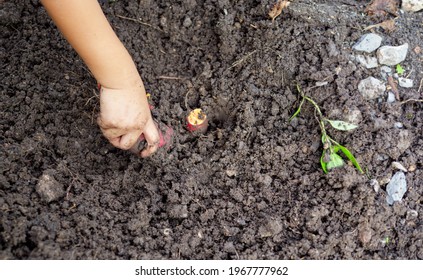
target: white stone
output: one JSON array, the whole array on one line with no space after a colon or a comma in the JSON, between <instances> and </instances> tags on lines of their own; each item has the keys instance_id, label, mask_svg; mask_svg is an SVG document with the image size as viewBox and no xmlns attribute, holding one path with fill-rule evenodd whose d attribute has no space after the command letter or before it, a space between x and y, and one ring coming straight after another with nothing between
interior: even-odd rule
<instances>
[{"instance_id":1,"label":"white stone","mask_svg":"<svg viewBox=\"0 0 423 280\"><path fill-rule=\"evenodd\" d=\"M412 79L402 78L398 78L399 84L400 87L407 88L412 88L413 86L413 81Z\"/></svg>"},{"instance_id":2,"label":"white stone","mask_svg":"<svg viewBox=\"0 0 423 280\"><path fill-rule=\"evenodd\" d=\"M403 128L403 124L400 122L395 122L394 125L394 127L399 129Z\"/></svg>"},{"instance_id":3,"label":"white stone","mask_svg":"<svg viewBox=\"0 0 423 280\"><path fill-rule=\"evenodd\" d=\"M423 9L423 0L402 0L402 10L409 12L415 12L419 11Z\"/></svg>"},{"instance_id":4,"label":"white stone","mask_svg":"<svg viewBox=\"0 0 423 280\"><path fill-rule=\"evenodd\" d=\"M391 92L388 92L387 103L391 103L395 102L396 98L395 99L395 94Z\"/></svg>"},{"instance_id":5,"label":"white stone","mask_svg":"<svg viewBox=\"0 0 423 280\"><path fill-rule=\"evenodd\" d=\"M380 185L378 181L376 179L372 179L370 182L370 184L373 188L376 193L378 193L380 189Z\"/></svg>"},{"instance_id":6,"label":"white stone","mask_svg":"<svg viewBox=\"0 0 423 280\"><path fill-rule=\"evenodd\" d=\"M388 78L388 75L391 75L392 70L391 67L387 66L381 66L380 69L380 73L382 78L385 80Z\"/></svg>"},{"instance_id":7,"label":"white stone","mask_svg":"<svg viewBox=\"0 0 423 280\"><path fill-rule=\"evenodd\" d=\"M319 81L315 83L315 86L318 87L324 86L328 84L328 82L326 81Z\"/></svg>"},{"instance_id":8,"label":"white stone","mask_svg":"<svg viewBox=\"0 0 423 280\"><path fill-rule=\"evenodd\" d=\"M407 185L405 175L403 172L399 171L394 174L386 188L387 194L388 194L387 199L388 204L392 205L394 201L401 201L401 200L407 189Z\"/></svg>"},{"instance_id":9,"label":"white stone","mask_svg":"<svg viewBox=\"0 0 423 280\"><path fill-rule=\"evenodd\" d=\"M375 99L381 96L385 92L386 88L386 87L383 82L373 77L369 77L359 82L358 86L358 90L362 95L364 99L368 100Z\"/></svg>"},{"instance_id":10,"label":"white stone","mask_svg":"<svg viewBox=\"0 0 423 280\"><path fill-rule=\"evenodd\" d=\"M393 66L398 64L405 60L408 50L408 43L398 46L383 46L378 49L377 54L378 59L379 63L384 65Z\"/></svg>"},{"instance_id":11,"label":"white stone","mask_svg":"<svg viewBox=\"0 0 423 280\"><path fill-rule=\"evenodd\" d=\"M381 66L380 69L382 72L387 73L391 73L392 71L392 69L388 66Z\"/></svg>"},{"instance_id":12,"label":"white stone","mask_svg":"<svg viewBox=\"0 0 423 280\"><path fill-rule=\"evenodd\" d=\"M368 69L374 68L378 67L378 63L377 58L373 57L366 56L362 55L357 55L356 58L357 61L361 64Z\"/></svg>"},{"instance_id":13,"label":"white stone","mask_svg":"<svg viewBox=\"0 0 423 280\"><path fill-rule=\"evenodd\" d=\"M400 163L396 161L392 162L391 166L396 169L400 170L406 173L407 171L407 169Z\"/></svg>"},{"instance_id":14,"label":"white stone","mask_svg":"<svg viewBox=\"0 0 423 280\"><path fill-rule=\"evenodd\" d=\"M363 51L369 53L373 52L374 51L380 47L382 41L382 37L376 34L372 33L369 33L362 36L357 43L353 45L353 49L357 51Z\"/></svg>"},{"instance_id":15,"label":"white stone","mask_svg":"<svg viewBox=\"0 0 423 280\"><path fill-rule=\"evenodd\" d=\"M415 210L408 210L406 215L407 219L414 219L418 217L418 212Z\"/></svg>"},{"instance_id":16,"label":"white stone","mask_svg":"<svg viewBox=\"0 0 423 280\"><path fill-rule=\"evenodd\" d=\"M235 177L237 175L237 171L235 170L230 169L226 170L226 175L229 177Z\"/></svg>"}]
</instances>

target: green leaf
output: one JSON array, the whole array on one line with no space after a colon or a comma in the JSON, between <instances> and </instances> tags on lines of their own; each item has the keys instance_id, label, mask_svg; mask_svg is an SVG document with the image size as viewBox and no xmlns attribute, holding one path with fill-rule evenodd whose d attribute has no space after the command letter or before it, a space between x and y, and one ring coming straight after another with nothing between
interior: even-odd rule
<instances>
[{"instance_id":1,"label":"green leaf","mask_svg":"<svg viewBox=\"0 0 423 280\"><path fill-rule=\"evenodd\" d=\"M338 152L340 149L339 145L340 146L338 143L337 145L333 146L333 151L334 153L338 153Z\"/></svg>"},{"instance_id":2,"label":"green leaf","mask_svg":"<svg viewBox=\"0 0 423 280\"><path fill-rule=\"evenodd\" d=\"M328 170L339 167L342 167L344 165L344 161L343 160L338 154L334 153L333 153L331 154L330 155L330 160L327 164L326 166Z\"/></svg>"},{"instance_id":3,"label":"green leaf","mask_svg":"<svg viewBox=\"0 0 423 280\"><path fill-rule=\"evenodd\" d=\"M298 108L294 114L290 117L289 121L293 121L291 120L293 119L300 113L302 105L303 105L305 99L303 97Z\"/></svg>"},{"instance_id":4,"label":"green leaf","mask_svg":"<svg viewBox=\"0 0 423 280\"><path fill-rule=\"evenodd\" d=\"M402 75L405 71L400 64L397 64L396 67L396 71L398 75Z\"/></svg>"},{"instance_id":5,"label":"green leaf","mask_svg":"<svg viewBox=\"0 0 423 280\"><path fill-rule=\"evenodd\" d=\"M335 120L327 120L331 125L334 128L343 131L348 131L357 128L358 126L354 124L348 123L343 121Z\"/></svg>"},{"instance_id":6,"label":"green leaf","mask_svg":"<svg viewBox=\"0 0 423 280\"><path fill-rule=\"evenodd\" d=\"M353 164L362 174L364 173L358 162L350 151L345 147L341 145L337 145L337 146Z\"/></svg>"},{"instance_id":7,"label":"green leaf","mask_svg":"<svg viewBox=\"0 0 423 280\"><path fill-rule=\"evenodd\" d=\"M320 159L321 166L324 172L324 173L328 173L327 166L326 168L327 164L324 160L325 152L324 150Z\"/></svg>"}]
</instances>

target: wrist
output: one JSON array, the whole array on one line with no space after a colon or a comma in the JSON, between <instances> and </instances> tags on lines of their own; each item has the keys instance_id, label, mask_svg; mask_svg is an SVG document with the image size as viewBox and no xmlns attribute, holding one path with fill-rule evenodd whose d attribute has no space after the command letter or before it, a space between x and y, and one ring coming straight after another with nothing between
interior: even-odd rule
<instances>
[{"instance_id":1,"label":"wrist","mask_svg":"<svg viewBox=\"0 0 423 280\"><path fill-rule=\"evenodd\" d=\"M97 83L103 87L111 89L126 89L130 88L143 87L143 83L141 78L134 64L131 59L131 62L126 63L122 63L118 65L111 71L106 71L95 77L97 79Z\"/></svg>"}]
</instances>

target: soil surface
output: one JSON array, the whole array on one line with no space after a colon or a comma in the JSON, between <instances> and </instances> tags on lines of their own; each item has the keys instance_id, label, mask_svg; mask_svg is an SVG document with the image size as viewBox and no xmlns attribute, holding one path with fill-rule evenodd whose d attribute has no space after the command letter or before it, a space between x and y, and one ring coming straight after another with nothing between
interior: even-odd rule
<instances>
[{"instance_id":1,"label":"soil surface","mask_svg":"<svg viewBox=\"0 0 423 280\"><path fill-rule=\"evenodd\" d=\"M365 31L366 27L394 17L370 18L364 11L369 1L332 0L324 1L295 0L273 22L267 15L275 1L190 0L186 1L103 1L102 7L113 27L133 57L150 93L156 119L173 127L176 133L173 146L146 160L115 148L103 137L95 121L99 109L96 83L84 64L60 34L38 1L0 1L1 60L0 177L0 259L423 259L423 168L422 103L411 99L422 99L423 57L422 13L400 12L393 33L378 27ZM372 31L383 37L383 45L409 44L407 59L400 64L414 84L412 88L398 88L401 101L387 102L387 91L379 99L365 100L357 90L359 81L370 76L383 80L380 67L367 70L351 57L357 54L352 47L362 35ZM344 132L328 129L329 134L354 154L367 174L360 174L351 163L324 174L319 165L323 147L313 107L305 105L297 118L289 122L300 101L296 85L316 101L324 114L334 119L355 120L360 127L352 131ZM395 160L411 171L406 173L407 191L401 201L389 206L386 201L386 184L397 170L391 166ZM201 107L210 117L209 129L203 136L193 135L186 130L184 118L190 109ZM380 188L375 190L374 180L378 181Z\"/></svg>"}]
</instances>

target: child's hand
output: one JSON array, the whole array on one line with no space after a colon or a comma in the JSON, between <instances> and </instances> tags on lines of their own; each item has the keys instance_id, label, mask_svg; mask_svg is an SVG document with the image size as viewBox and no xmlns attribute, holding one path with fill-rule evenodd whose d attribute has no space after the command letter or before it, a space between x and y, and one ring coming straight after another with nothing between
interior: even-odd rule
<instances>
[{"instance_id":1,"label":"child's hand","mask_svg":"<svg viewBox=\"0 0 423 280\"><path fill-rule=\"evenodd\" d=\"M136 67L129 53L114 32L103 13L97 0L42 0L43 4L63 34L85 62L96 79L102 86L100 100L100 115L98 119L98 123L105 137L116 147L127 150L131 148L142 133L148 145L141 153L141 157L147 157L156 151L159 145L160 135L152 119L145 92L142 82Z\"/></svg>"},{"instance_id":2,"label":"child's hand","mask_svg":"<svg viewBox=\"0 0 423 280\"><path fill-rule=\"evenodd\" d=\"M100 97L100 115L98 118L98 123L105 137L116 147L126 150L130 149L134 145L142 133L148 145L141 153L141 157L147 157L154 153L158 148L159 140L160 139L158 130L153 121L147 100L144 88L142 84L139 86L134 86L121 89L111 89L102 87Z\"/></svg>"}]
</instances>

